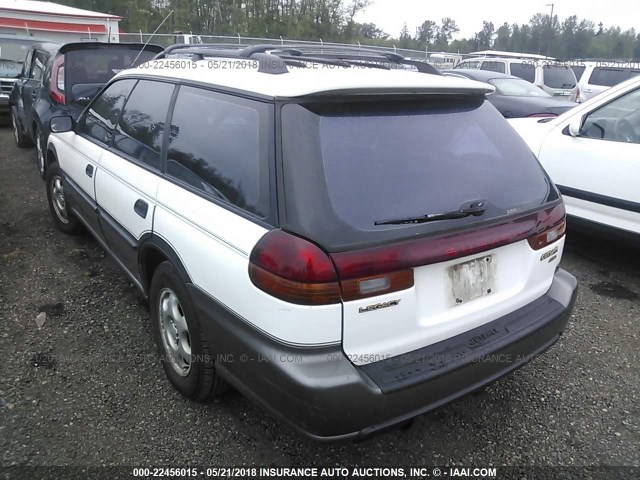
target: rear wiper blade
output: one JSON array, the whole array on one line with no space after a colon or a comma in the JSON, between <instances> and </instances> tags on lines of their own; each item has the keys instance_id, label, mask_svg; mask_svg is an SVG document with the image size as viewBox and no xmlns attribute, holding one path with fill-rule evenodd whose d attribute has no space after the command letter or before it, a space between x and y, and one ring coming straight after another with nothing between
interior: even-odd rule
<instances>
[{"instance_id":1,"label":"rear wiper blade","mask_svg":"<svg viewBox=\"0 0 640 480\"><path fill-rule=\"evenodd\" d=\"M442 213L432 213L421 216L398 219L379 221L374 222L374 225L391 225L414 224L419 224L434 221L465 218L472 215L475 216L479 216L483 214L486 209L483 202L476 205L472 205L471 207Z\"/></svg>"}]
</instances>

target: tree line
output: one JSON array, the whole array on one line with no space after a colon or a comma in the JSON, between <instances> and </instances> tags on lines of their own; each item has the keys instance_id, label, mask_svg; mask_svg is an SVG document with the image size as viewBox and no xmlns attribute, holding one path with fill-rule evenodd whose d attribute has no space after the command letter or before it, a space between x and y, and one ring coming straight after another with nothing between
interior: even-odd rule
<instances>
[{"instance_id":1,"label":"tree line","mask_svg":"<svg viewBox=\"0 0 640 480\"><path fill-rule=\"evenodd\" d=\"M158 33L170 33L179 30L207 35L235 35L306 40L384 45L417 50L467 53L480 50L491 49L541 54L564 59L589 58L640 59L640 34L633 29L623 30L616 26L605 27L602 23L598 23L572 15L561 21L557 15L536 13L527 24L507 23L496 25L490 21L483 21L481 29L469 38L453 39L460 30L454 18L446 17L439 21L425 20L413 33L405 26L396 38L372 23L359 23L354 20L374 0L56 0L61 3L81 8L115 14L124 17L120 25L125 32L153 32L169 12L174 11Z\"/></svg>"}]
</instances>

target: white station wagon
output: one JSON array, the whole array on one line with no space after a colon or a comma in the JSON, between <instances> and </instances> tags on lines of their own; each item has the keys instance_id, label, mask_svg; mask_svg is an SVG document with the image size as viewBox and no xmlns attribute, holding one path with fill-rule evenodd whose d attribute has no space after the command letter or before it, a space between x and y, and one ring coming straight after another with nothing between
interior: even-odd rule
<instances>
[{"instance_id":1,"label":"white station wagon","mask_svg":"<svg viewBox=\"0 0 640 480\"><path fill-rule=\"evenodd\" d=\"M485 97L490 85L439 75L431 66L396 56L348 51L305 52L303 48L262 46L233 49L204 45L171 47L156 60L116 75L75 123L70 117L53 118L47 152L47 193L53 218L60 229L71 234L86 228L149 299L153 328L164 369L171 383L185 396L201 402L233 386L274 414L315 439L361 438L407 421L496 380L549 348L564 331L575 299L577 280L559 267L564 244L565 210L559 193L526 145Z\"/></svg>"}]
</instances>

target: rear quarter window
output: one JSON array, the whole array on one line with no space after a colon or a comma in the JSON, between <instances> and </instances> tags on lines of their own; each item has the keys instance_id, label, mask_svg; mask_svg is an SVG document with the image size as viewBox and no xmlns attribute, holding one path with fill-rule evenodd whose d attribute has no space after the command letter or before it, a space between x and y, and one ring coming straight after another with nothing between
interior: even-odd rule
<instances>
[{"instance_id":1,"label":"rear quarter window","mask_svg":"<svg viewBox=\"0 0 640 480\"><path fill-rule=\"evenodd\" d=\"M595 85L611 87L630 78L630 69L595 67L590 77L589 84Z\"/></svg>"},{"instance_id":2,"label":"rear quarter window","mask_svg":"<svg viewBox=\"0 0 640 480\"><path fill-rule=\"evenodd\" d=\"M525 80L534 84L535 80L535 67L532 63L528 63L524 62L520 63L512 62L514 63L510 63L510 74L516 76Z\"/></svg>"},{"instance_id":3,"label":"rear quarter window","mask_svg":"<svg viewBox=\"0 0 640 480\"><path fill-rule=\"evenodd\" d=\"M505 62L499 61L487 60L489 61L483 61L480 69L483 70L496 72L501 73L505 73L506 69Z\"/></svg>"},{"instance_id":4,"label":"rear quarter window","mask_svg":"<svg viewBox=\"0 0 640 480\"><path fill-rule=\"evenodd\" d=\"M174 178L207 195L224 201L262 218L268 217L270 203L269 154L271 147L269 117L272 107L267 104L212 92L204 89L182 86L178 94L171 123L166 172Z\"/></svg>"}]
</instances>

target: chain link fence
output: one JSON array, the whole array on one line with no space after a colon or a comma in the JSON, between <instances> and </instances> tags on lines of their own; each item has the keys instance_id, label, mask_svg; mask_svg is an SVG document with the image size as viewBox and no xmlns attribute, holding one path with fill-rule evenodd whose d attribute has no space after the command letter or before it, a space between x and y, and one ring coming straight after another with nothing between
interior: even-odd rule
<instances>
[{"instance_id":1,"label":"chain link fence","mask_svg":"<svg viewBox=\"0 0 640 480\"><path fill-rule=\"evenodd\" d=\"M383 53L397 53L407 58L426 61L442 68L452 67L462 59L464 55L446 52L431 52L427 50L417 50L361 44L357 43L353 44L317 41L293 40L280 37L276 39L272 38L248 37L239 35L233 36L191 35L202 40L202 43L211 44L249 46L247 45L270 44L282 46L303 45L313 46L321 50L323 46L330 47L345 47L379 51ZM151 34L139 32L140 33L119 33L120 42L130 42L153 43L166 47L176 43L176 34Z\"/></svg>"}]
</instances>

